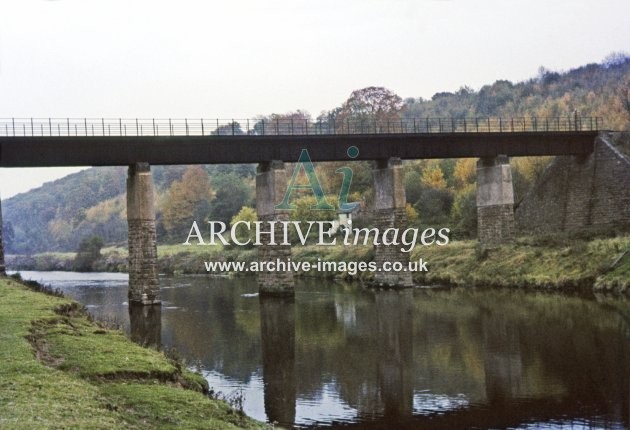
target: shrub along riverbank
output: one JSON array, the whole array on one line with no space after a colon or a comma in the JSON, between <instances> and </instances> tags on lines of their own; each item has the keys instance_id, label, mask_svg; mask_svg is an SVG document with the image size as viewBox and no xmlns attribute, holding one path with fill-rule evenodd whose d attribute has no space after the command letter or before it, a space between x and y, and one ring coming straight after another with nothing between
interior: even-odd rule
<instances>
[{"instance_id":1,"label":"shrub along riverbank","mask_svg":"<svg viewBox=\"0 0 630 430\"><path fill-rule=\"evenodd\" d=\"M203 429L266 428L265 424L257 422L232 409L227 403L212 399L206 395L208 387L204 378L183 368L181 363L167 358L163 353L137 345L126 338L122 332L108 329L90 320L79 305L71 300L38 292L13 279L0 276L0 376L0 428L7 429L43 428L50 429L79 428L83 429L116 428L142 429L147 428L194 428Z\"/></svg>"},{"instance_id":2,"label":"shrub along riverbank","mask_svg":"<svg viewBox=\"0 0 630 430\"><path fill-rule=\"evenodd\" d=\"M504 287L575 289L597 289L630 292L630 234L624 233L615 237L593 237L562 234L539 237L520 237L510 244L493 247L484 247L474 240L450 242L447 246L418 246L411 252L411 260L416 261L421 258L427 263L428 272L414 273L414 281L419 284L445 284L465 286L478 285ZM168 275L206 273L204 261L243 261L247 263L257 260L257 250L253 248L210 246L163 245L158 247L160 272ZM371 261L374 254L371 246L308 246L294 246L292 259L296 261ZM73 253L47 253L28 257L9 256L7 266L12 269L37 270L64 270L74 258ZM103 255L94 266L95 271L127 271L127 254L125 248L103 248ZM337 277L352 280L369 281L373 274L367 272L356 274L310 271L299 276Z\"/></svg>"}]
</instances>

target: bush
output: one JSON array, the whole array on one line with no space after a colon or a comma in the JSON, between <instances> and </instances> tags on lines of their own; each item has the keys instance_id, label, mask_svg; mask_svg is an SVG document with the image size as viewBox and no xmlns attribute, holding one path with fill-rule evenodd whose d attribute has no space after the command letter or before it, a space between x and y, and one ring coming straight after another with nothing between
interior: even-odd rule
<instances>
[{"instance_id":1,"label":"bush","mask_svg":"<svg viewBox=\"0 0 630 430\"><path fill-rule=\"evenodd\" d=\"M96 236L85 237L82 239L74 261L74 268L78 271L91 271L95 262L101 257L100 251L104 244L102 237L94 235Z\"/></svg>"}]
</instances>

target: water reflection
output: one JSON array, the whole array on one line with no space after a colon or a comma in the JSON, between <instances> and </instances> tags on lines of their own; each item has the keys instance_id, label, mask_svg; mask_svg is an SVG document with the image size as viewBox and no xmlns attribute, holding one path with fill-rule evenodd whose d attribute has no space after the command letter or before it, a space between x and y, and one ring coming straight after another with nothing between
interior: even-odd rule
<instances>
[{"instance_id":1,"label":"water reflection","mask_svg":"<svg viewBox=\"0 0 630 430\"><path fill-rule=\"evenodd\" d=\"M502 403L508 402L518 396L520 387L520 382L523 378L523 372L522 356L520 346L520 338L517 325L512 323L506 314L488 311L481 316L481 324L483 332L483 352L485 380L485 389L487 401L499 408Z\"/></svg>"},{"instance_id":2,"label":"water reflection","mask_svg":"<svg viewBox=\"0 0 630 430\"><path fill-rule=\"evenodd\" d=\"M278 423L284 426L291 426L295 421L296 385L295 352L295 304L292 298L270 297L260 297L260 323L262 346L262 355L265 411L269 421Z\"/></svg>"},{"instance_id":3,"label":"water reflection","mask_svg":"<svg viewBox=\"0 0 630 430\"><path fill-rule=\"evenodd\" d=\"M259 300L255 280L194 277L162 279L161 342L164 347L176 347L184 357L200 366L213 389L228 394L240 389L244 394L244 411L255 418L306 427L325 425L362 428L561 428L565 427L626 428L630 423L629 411L630 363L630 302L602 298L598 301L550 294L463 289L450 290L364 291L358 287L321 282L302 282L296 286L295 302ZM64 282L58 278L52 283L87 305L97 317L121 322L134 335L153 341L161 341L148 313L134 324L137 314L126 306L126 282ZM45 280L45 272L31 277Z\"/></svg>"},{"instance_id":4,"label":"water reflection","mask_svg":"<svg viewBox=\"0 0 630 430\"><path fill-rule=\"evenodd\" d=\"M148 306L136 305L129 305L130 336L133 341L145 346L160 348L161 344L161 313L162 309L161 305L152 305Z\"/></svg>"},{"instance_id":5,"label":"water reflection","mask_svg":"<svg viewBox=\"0 0 630 430\"><path fill-rule=\"evenodd\" d=\"M384 416L387 421L394 422L398 421L402 418L411 416L413 411L413 388L411 384L413 379L413 296L411 290L400 291L382 291L374 294L377 328L378 360L378 376L381 399L384 406Z\"/></svg>"}]
</instances>

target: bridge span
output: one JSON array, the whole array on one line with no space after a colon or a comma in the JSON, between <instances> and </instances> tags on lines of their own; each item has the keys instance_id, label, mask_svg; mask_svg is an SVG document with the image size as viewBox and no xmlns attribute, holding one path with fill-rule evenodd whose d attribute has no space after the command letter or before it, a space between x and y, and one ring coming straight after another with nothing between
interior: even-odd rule
<instances>
[{"instance_id":1,"label":"bridge span","mask_svg":"<svg viewBox=\"0 0 630 430\"><path fill-rule=\"evenodd\" d=\"M406 223L406 201L401 160L407 159L479 157L477 172L478 239L484 243L499 243L511 240L514 234L514 197L509 157L551 155L586 155L591 153L603 121L599 118L585 118L574 116L543 118L445 118L328 120L276 117L245 120L167 119L0 119L0 167L96 166L129 165L127 184L127 208L129 247L129 302L147 305L160 304L153 191L150 165L257 163L256 194L257 213L260 221L288 221L288 212L274 209L281 201L288 186L284 163L297 161L303 149L307 149L312 161L337 161L372 160L376 162L373 173L376 198L373 211L376 226L381 231L391 228L405 229ZM293 295L293 273L259 273L260 292L272 295ZM262 260L288 259L292 253L289 245L274 245L266 235L258 254ZM410 272L375 272L375 285L410 286L412 281ZM392 246L376 245L375 260L379 265L387 261L408 262L409 255ZM5 269L0 245L0 271Z\"/></svg>"},{"instance_id":2,"label":"bridge span","mask_svg":"<svg viewBox=\"0 0 630 430\"><path fill-rule=\"evenodd\" d=\"M402 121L344 121L340 123L289 119L267 120L142 120L80 119L0 119L0 167L25 167L130 165L140 161L158 165L189 164L265 163L272 160L297 161L302 149L307 149L313 161L348 161L347 149L353 145L359 150L355 160L449 158L510 156L577 155L592 153L594 140L603 122L600 118L551 118L474 118L470 119L424 118Z\"/></svg>"}]
</instances>

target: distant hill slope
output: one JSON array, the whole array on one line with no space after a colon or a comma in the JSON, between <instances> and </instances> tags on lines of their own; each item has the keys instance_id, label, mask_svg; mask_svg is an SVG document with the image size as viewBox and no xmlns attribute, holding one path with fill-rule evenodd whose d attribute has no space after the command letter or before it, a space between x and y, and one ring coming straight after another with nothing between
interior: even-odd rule
<instances>
[{"instance_id":1,"label":"distant hill slope","mask_svg":"<svg viewBox=\"0 0 630 430\"><path fill-rule=\"evenodd\" d=\"M590 64L562 73L554 72L541 68L537 77L516 84L502 79L475 91L465 86L454 92L437 93L430 99L406 98L401 116L409 118L433 117L534 116L567 116L578 110L581 116L603 116L607 129L630 130L630 58L626 55L613 55L600 64ZM59 250L74 251L84 236L100 235L106 243L126 244L125 195L126 167L104 167L88 169L68 176L2 202L5 246L8 253L30 253ZM209 214L218 219L228 220L244 205L252 205L254 165L236 166L203 166L209 177L209 191L204 196L192 195L190 191L208 186L208 178L199 177L199 171L191 171L185 178L186 166L152 167L157 193L159 241L182 241L181 231L193 214ZM457 217L474 217L474 211L468 207L475 201L470 189L457 179L457 167L452 160L437 166L433 163L416 163L407 173L407 184L422 176L422 169L430 169L434 175L435 190L426 192L433 185L408 193L408 200L419 210L428 208L420 203L420 199L434 198L437 203L431 208L440 220L456 222ZM369 194L365 180L362 190L355 180L353 186L358 194ZM468 231L474 231L474 221L468 224ZM425 221L426 215L421 213L420 218ZM329 111L333 116L338 108ZM516 179L516 187L522 187Z\"/></svg>"},{"instance_id":2,"label":"distant hill slope","mask_svg":"<svg viewBox=\"0 0 630 430\"><path fill-rule=\"evenodd\" d=\"M505 80L499 80L492 84L483 86L478 92L464 86L455 92L445 92L437 93L429 100L409 98L405 100L407 105L404 115L411 117L474 117L493 116L504 117L535 116L541 117L566 116L577 110L581 116L598 116L604 118L606 128L619 131L630 129L630 56L622 54L612 54L601 64L594 63L579 67L563 73L553 72L541 67L538 76L526 81L515 83Z\"/></svg>"},{"instance_id":3,"label":"distant hill slope","mask_svg":"<svg viewBox=\"0 0 630 430\"><path fill-rule=\"evenodd\" d=\"M94 167L45 184L41 187L28 192L17 195L2 202L4 240L7 253L28 254L46 251L75 251L83 237L95 235L101 236L107 244L126 244L127 236L126 211L126 167ZM188 166L152 166L152 172L156 189L158 210L166 197L170 186L176 181L180 181ZM236 165L234 166L204 166L206 171L213 177L217 178L227 174L243 178L251 177L255 171L252 165ZM239 206L247 202L239 202Z\"/></svg>"},{"instance_id":4,"label":"distant hill slope","mask_svg":"<svg viewBox=\"0 0 630 430\"><path fill-rule=\"evenodd\" d=\"M2 202L3 219L5 226L7 252L30 253L47 250L75 249L82 236L92 234L101 229L103 222L85 223L86 213L88 209L108 200L122 195L125 191L126 169L122 167L105 167L88 169L45 184L39 188L13 197ZM124 240L125 236L119 236L110 238L110 240Z\"/></svg>"}]
</instances>

